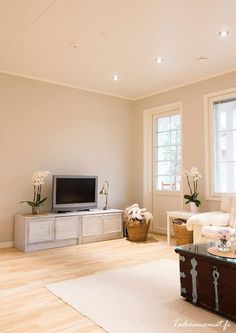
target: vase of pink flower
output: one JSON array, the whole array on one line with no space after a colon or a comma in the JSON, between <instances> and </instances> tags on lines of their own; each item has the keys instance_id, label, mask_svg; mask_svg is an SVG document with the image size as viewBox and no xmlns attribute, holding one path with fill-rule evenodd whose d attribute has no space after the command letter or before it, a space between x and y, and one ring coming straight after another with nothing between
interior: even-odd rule
<instances>
[{"instance_id":1,"label":"vase of pink flower","mask_svg":"<svg viewBox=\"0 0 236 333\"><path fill-rule=\"evenodd\" d=\"M227 252L231 250L231 240L233 235L231 234L229 230L226 229L218 232L218 237L219 241L217 247L219 251L223 252Z\"/></svg>"}]
</instances>

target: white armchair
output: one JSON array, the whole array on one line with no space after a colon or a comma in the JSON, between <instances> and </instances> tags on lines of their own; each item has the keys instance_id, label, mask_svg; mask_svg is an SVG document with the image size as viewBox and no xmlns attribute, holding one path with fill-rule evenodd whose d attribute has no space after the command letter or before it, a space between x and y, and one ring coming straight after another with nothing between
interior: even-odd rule
<instances>
[{"instance_id":1,"label":"white armchair","mask_svg":"<svg viewBox=\"0 0 236 333\"><path fill-rule=\"evenodd\" d=\"M217 211L198 214L194 215L188 219L186 226L188 230L193 231L193 242L196 243L217 239L219 230L225 229L229 230L232 234L235 233L236 221L236 197L232 196L223 196L221 199L221 211Z\"/></svg>"}]
</instances>

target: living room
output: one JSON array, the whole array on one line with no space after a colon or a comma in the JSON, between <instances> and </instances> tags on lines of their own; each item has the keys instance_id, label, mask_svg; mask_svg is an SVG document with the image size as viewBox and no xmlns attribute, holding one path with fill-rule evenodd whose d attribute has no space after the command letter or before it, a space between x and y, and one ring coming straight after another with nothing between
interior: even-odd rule
<instances>
[{"instance_id":1,"label":"living room","mask_svg":"<svg viewBox=\"0 0 236 333\"><path fill-rule=\"evenodd\" d=\"M25 0L20 2L12 0L0 3L1 45L0 64L1 118L0 127L1 162L0 225L1 291L2 297L0 326L1 332L121 332L175 332L192 330L196 332L235 331L234 315L214 308L213 312L185 301L180 295L179 266L172 229L168 230L167 212L187 212L191 233L197 234L195 227L213 225L219 216L212 215L209 224L204 213L221 212L225 223L216 226L227 228L235 217L233 198L236 183L235 140L235 112L233 103L236 99L235 24L235 0L208 0L136 1L103 1ZM94 204L90 211L63 213L53 203L55 176L75 178L95 177ZM37 218L37 229L43 219L49 218L50 237L57 235L56 218L69 217L71 225L76 225L76 236L67 243L53 240L29 243L28 224ZM123 219L125 209L136 203L152 215L147 242L133 242L127 239ZM199 200L198 214L193 214L183 195L191 194L184 173L194 167L201 175L198 181L197 196L193 201ZM32 175L42 169L50 172L43 181L41 199L46 198L36 215L32 215L32 206L21 201L34 201ZM104 233L106 220L109 233L100 238L83 238L83 232L90 213L99 217L99 226ZM216 155L218 139L223 141L223 164L219 164ZM224 104L232 108L226 114L227 119L217 117L225 112ZM16 228L17 215L27 229ZM222 208L223 197L230 197L227 209ZM73 280L79 280L80 288L73 292ZM113 221L118 233L109 229ZM161 282L169 284L162 292ZM223 129L222 137L213 136ZM228 259L230 265L236 263L236 259ZM165 158L174 151L175 157ZM217 281L212 278L212 289ZM235 296L234 290L230 284L231 293ZM222 291L217 289L221 300ZM33 237L38 237L38 228ZM107 198L107 209L103 210ZM157 310L161 316L155 318ZM171 236L169 245L166 239Z\"/></svg>"}]
</instances>

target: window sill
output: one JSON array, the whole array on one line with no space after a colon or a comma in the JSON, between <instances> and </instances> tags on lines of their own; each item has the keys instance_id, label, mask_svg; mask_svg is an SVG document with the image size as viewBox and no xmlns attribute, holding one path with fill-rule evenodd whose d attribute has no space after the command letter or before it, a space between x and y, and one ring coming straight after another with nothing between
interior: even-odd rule
<instances>
[{"instance_id":1,"label":"window sill","mask_svg":"<svg viewBox=\"0 0 236 333\"><path fill-rule=\"evenodd\" d=\"M220 193L213 193L209 195L208 194L205 198L206 201L221 201L221 197L224 196L236 196L236 193L234 192L224 192Z\"/></svg>"}]
</instances>

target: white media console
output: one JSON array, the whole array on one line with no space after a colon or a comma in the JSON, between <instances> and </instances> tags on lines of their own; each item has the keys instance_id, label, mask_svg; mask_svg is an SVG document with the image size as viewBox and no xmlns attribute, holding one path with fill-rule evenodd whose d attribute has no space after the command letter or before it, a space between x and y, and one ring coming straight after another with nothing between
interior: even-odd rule
<instances>
[{"instance_id":1,"label":"white media console","mask_svg":"<svg viewBox=\"0 0 236 333\"><path fill-rule=\"evenodd\" d=\"M114 209L108 210L95 210L78 212L62 213L48 213L37 215L15 215L14 234L14 247L22 250L25 252L79 244L112 239L123 237L122 210Z\"/></svg>"}]
</instances>

